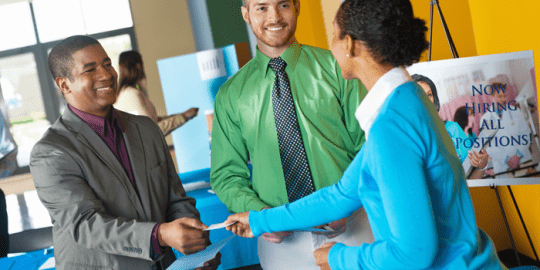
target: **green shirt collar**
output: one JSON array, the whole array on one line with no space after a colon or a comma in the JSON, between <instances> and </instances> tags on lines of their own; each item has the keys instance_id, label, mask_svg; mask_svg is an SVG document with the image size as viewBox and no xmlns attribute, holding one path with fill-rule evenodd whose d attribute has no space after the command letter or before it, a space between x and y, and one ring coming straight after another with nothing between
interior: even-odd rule
<instances>
[{"instance_id":1,"label":"green shirt collar","mask_svg":"<svg viewBox=\"0 0 540 270\"><path fill-rule=\"evenodd\" d=\"M282 53L281 58L287 63L287 67L294 71L296 65L298 61L301 49L301 45L296 41L295 41ZM266 76L270 67L268 65L271 58L267 56L262 53L257 49L255 60L258 61L259 66L263 71Z\"/></svg>"}]
</instances>

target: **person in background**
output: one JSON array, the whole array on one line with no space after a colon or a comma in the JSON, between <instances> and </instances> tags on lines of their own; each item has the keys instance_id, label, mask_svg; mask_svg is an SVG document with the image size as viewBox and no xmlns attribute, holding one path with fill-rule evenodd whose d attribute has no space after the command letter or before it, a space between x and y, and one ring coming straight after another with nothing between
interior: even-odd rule
<instances>
[{"instance_id":1,"label":"person in background","mask_svg":"<svg viewBox=\"0 0 540 270\"><path fill-rule=\"evenodd\" d=\"M366 142L338 183L319 190L295 202L274 208L231 215L225 222L238 222L226 228L238 235L252 237L263 233L306 228L347 216L361 206L366 209L375 237L375 243L349 246L338 243L326 243L313 253L321 270L392 269L505 269L499 260L493 243L487 234L477 227L473 207L463 169L443 123L425 92L411 79L405 67L417 62L428 45L425 38L426 29L424 20L414 18L412 6L409 0L346 0L338 10L334 23L334 36L331 49L342 70L343 77L347 79L360 79L368 90L368 94L358 108L356 116L366 135Z\"/></svg>"},{"instance_id":2,"label":"person in background","mask_svg":"<svg viewBox=\"0 0 540 270\"><path fill-rule=\"evenodd\" d=\"M120 54L119 59L119 67L120 71L119 78L119 91L116 103L114 105L115 108L132 114L148 116L156 122L162 131L164 135L167 135L198 115L198 108L191 108L182 113L166 116L158 116L155 108L148 97L147 82L142 57L138 51L125 51Z\"/></svg>"},{"instance_id":3,"label":"person in background","mask_svg":"<svg viewBox=\"0 0 540 270\"><path fill-rule=\"evenodd\" d=\"M452 139L455 149L460 160L463 163L468 156L472 166L474 167L473 172L469 177L471 179L478 179L483 177L483 171L487 165L489 157L486 150L482 149L478 152L471 150L473 144L464 143L468 138L461 126L456 122L448 121L444 121L445 128ZM432 80L427 77L417 74L415 74L410 77L420 85L420 86L425 92L429 99L434 105L438 113L440 109L440 102L438 96L438 92L436 87Z\"/></svg>"},{"instance_id":4,"label":"person in background","mask_svg":"<svg viewBox=\"0 0 540 270\"><path fill-rule=\"evenodd\" d=\"M13 138L9 129L9 123L5 104L3 98L1 88L0 89L0 182L4 178L12 175L18 167L16 156L17 158L18 149L17 145ZM6 257L9 250L8 216L7 214L6 201L4 192L0 189L0 257Z\"/></svg>"},{"instance_id":5,"label":"person in background","mask_svg":"<svg viewBox=\"0 0 540 270\"><path fill-rule=\"evenodd\" d=\"M194 198L187 197L174 165L163 134L154 121L144 116L133 115L117 110L112 105L116 102L118 87L117 74L111 64L111 60L99 42L89 36L73 36L63 40L52 49L49 55L49 67L56 84L63 94L68 106L61 117L50 127L31 150L30 169L39 198L51 216L56 270L70 269L166 269L175 259L171 247L185 254L190 254L203 250L210 244L208 232L202 230L208 227L200 221ZM198 269L216 270L220 263L220 254Z\"/></svg>"},{"instance_id":6,"label":"person in background","mask_svg":"<svg viewBox=\"0 0 540 270\"><path fill-rule=\"evenodd\" d=\"M5 196L4 192L0 189L0 258L5 257L7 256L9 249L9 242L8 221L7 208Z\"/></svg>"},{"instance_id":7,"label":"person in background","mask_svg":"<svg viewBox=\"0 0 540 270\"><path fill-rule=\"evenodd\" d=\"M474 119L475 115L471 107L467 110L466 106L463 106L458 108L454 114L454 122L458 123L462 129L469 139L474 141L477 137L477 135L473 132L474 124Z\"/></svg>"},{"instance_id":8,"label":"person in background","mask_svg":"<svg viewBox=\"0 0 540 270\"><path fill-rule=\"evenodd\" d=\"M0 89L0 179L6 177L11 176L17 170L18 166L17 159L18 147L11 133L10 129L10 125L6 108L3 98L1 88Z\"/></svg>"},{"instance_id":9,"label":"person in background","mask_svg":"<svg viewBox=\"0 0 540 270\"><path fill-rule=\"evenodd\" d=\"M257 55L226 82L218 91L215 102L211 154L211 186L219 198L231 212L241 212L275 207L298 199L314 191L332 184L340 179L345 169L364 143L364 134L354 116L355 109L367 92L359 80L344 80L336 60L328 50L299 44L295 37L296 27L301 5L299 0L246 0L241 8L242 16L257 38ZM262 269L318 269L311 253L325 242L335 241L353 245L374 241L364 209L360 208L346 217L316 225L328 225L334 232L313 233L309 232L280 232L263 234L258 240L258 251ZM248 166L250 160L253 167L251 176Z\"/></svg>"},{"instance_id":10,"label":"person in background","mask_svg":"<svg viewBox=\"0 0 540 270\"><path fill-rule=\"evenodd\" d=\"M444 121L445 127L449 134L455 147L456 151L461 162L463 162L467 156L469 148L465 147L463 143L459 144L458 141L463 142L468 138L458 123L450 121ZM422 75L414 74L411 76L414 81L418 83L425 92L428 97L433 103L438 112L440 109L440 104L438 96L438 92L436 87L432 80Z\"/></svg>"},{"instance_id":11,"label":"person in background","mask_svg":"<svg viewBox=\"0 0 540 270\"><path fill-rule=\"evenodd\" d=\"M507 144L506 146L492 144L486 150L492 158L494 173L497 174L503 173L509 170L514 170L520 168L523 162L531 159L531 153L529 149L531 142L525 143L523 138L530 138L531 131L518 104L514 101L507 102L507 95L506 90L494 91L491 97L492 101L497 109L491 112L487 110L481 117L480 123L486 123L485 128L489 126L487 123L496 123L497 131L494 136L497 139L506 138L509 142L518 139L520 143ZM490 83L494 89L502 89L508 86L498 81L496 76L495 78L490 79ZM507 177L506 174L495 176L498 177Z\"/></svg>"}]
</instances>

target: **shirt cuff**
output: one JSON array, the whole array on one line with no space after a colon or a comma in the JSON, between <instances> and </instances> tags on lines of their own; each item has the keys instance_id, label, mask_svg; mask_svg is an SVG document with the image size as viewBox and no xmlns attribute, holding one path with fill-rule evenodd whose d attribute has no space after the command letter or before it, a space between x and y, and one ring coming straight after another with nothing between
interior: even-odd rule
<instances>
[{"instance_id":1,"label":"shirt cuff","mask_svg":"<svg viewBox=\"0 0 540 270\"><path fill-rule=\"evenodd\" d=\"M151 250L152 250L151 254L153 254L152 258L156 257L156 258L165 253L166 251L167 250L159 245L158 234L158 229L161 224L162 223L157 223L154 227L152 231L151 238Z\"/></svg>"}]
</instances>

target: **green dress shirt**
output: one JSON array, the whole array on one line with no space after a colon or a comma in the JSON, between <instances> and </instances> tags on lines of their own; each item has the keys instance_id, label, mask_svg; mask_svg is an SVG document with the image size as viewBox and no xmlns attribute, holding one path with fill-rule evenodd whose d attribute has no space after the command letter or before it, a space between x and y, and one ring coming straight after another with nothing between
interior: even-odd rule
<instances>
[{"instance_id":1,"label":"green dress shirt","mask_svg":"<svg viewBox=\"0 0 540 270\"><path fill-rule=\"evenodd\" d=\"M249 62L223 85L216 96L212 134L211 159L211 183L214 191L231 212L257 211L265 207L275 207L289 202L281 162L272 103L272 91L276 74L267 66L271 58L257 51L256 57ZM299 44L295 41L281 56L287 64L286 71L290 80L291 90L304 146L316 190L330 185L338 181L364 142L364 134L354 116L356 109L367 92L358 80L345 80L335 59L328 50ZM252 165L252 183L250 179L250 172L247 166L249 160Z\"/></svg>"}]
</instances>

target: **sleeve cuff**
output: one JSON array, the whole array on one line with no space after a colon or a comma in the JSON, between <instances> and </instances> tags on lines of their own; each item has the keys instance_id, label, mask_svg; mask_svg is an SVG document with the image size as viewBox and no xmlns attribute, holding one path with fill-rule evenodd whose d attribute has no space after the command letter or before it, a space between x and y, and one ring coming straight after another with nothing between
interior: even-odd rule
<instances>
[{"instance_id":1,"label":"sleeve cuff","mask_svg":"<svg viewBox=\"0 0 540 270\"><path fill-rule=\"evenodd\" d=\"M250 210L248 220L249 218L249 224L252 232L255 237L257 237L265 233L264 229L262 227L261 229L262 225L261 223L263 219L261 217L261 212L251 211Z\"/></svg>"},{"instance_id":2,"label":"sleeve cuff","mask_svg":"<svg viewBox=\"0 0 540 270\"><path fill-rule=\"evenodd\" d=\"M166 249L159 245L158 234L158 229L161 224L162 223L157 223L154 227L152 231L151 238L151 257L154 261L161 257L161 255L165 255Z\"/></svg>"}]
</instances>

